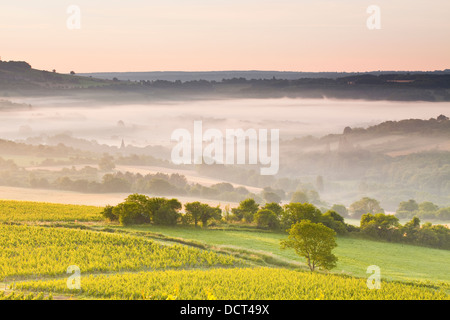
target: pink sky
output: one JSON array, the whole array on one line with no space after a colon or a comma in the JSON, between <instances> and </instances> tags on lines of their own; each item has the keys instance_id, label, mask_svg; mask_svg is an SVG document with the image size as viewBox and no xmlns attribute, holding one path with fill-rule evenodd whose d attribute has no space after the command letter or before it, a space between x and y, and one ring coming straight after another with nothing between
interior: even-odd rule
<instances>
[{"instance_id":1,"label":"pink sky","mask_svg":"<svg viewBox=\"0 0 450 320\"><path fill-rule=\"evenodd\" d=\"M0 13L0 55L3 60L26 60L35 68L48 70L55 69L59 72L140 71L162 71L259 70L304 71L430 70L450 69L450 0L425 1L421 0L372 1L358 0L307 0L303 1L285 0L272 1L268 0L184 0L76 1L55 0L37 1L16 0L2 6ZM77 4L81 11L81 30L69 30L65 24L70 15L65 11L70 4ZM378 5L381 10L381 30L369 30L366 25L368 5Z\"/></svg>"}]
</instances>

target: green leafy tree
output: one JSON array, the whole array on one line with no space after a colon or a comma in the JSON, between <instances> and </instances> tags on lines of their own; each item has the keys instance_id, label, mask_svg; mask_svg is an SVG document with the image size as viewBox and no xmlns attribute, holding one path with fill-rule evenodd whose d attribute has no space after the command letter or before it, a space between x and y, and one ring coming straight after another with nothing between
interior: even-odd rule
<instances>
[{"instance_id":1,"label":"green leafy tree","mask_svg":"<svg viewBox=\"0 0 450 320\"><path fill-rule=\"evenodd\" d=\"M436 247L439 245L439 239L438 235L434 232L432 224L428 222L423 224L422 228L420 228L416 238L417 243L425 245L428 245Z\"/></svg>"},{"instance_id":2,"label":"green leafy tree","mask_svg":"<svg viewBox=\"0 0 450 320\"><path fill-rule=\"evenodd\" d=\"M315 223L320 222L322 214L320 210L312 204L308 203L291 203L284 206L284 211L281 218L281 223L283 227L288 228L292 225L303 220L308 220Z\"/></svg>"},{"instance_id":3,"label":"green leafy tree","mask_svg":"<svg viewBox=\"0 0 450 320\"><path fill-rule=\"evenodd\" d=\"M399 229L400 226L398 218L393 215L380 213L374 214L369 213L362 215L360 223L361 232L375 238L383 239L391 241L398 241L401 237L401 233Z\"/></svg>"},{"instance_id":4,"label":"green leafy tree","mask_svg":"<svg viewBox=\"0 0 450 320\"><path fill-rule=\"evenodd\" d=\"M152 219L152 213L150 208L150 204L151 198L145 195L135 193L128 196L125 200L125 202L130 202L135 203L139 206L140 210L140 214L143 218L143 222L145 223L149 223Z\"/></svg>"},{"instance_id":5,"label":"green leafy tree","mask_svg":"<svg viewBox=\"0 0 450 320\"><path fill-rule=\"evenodd\" d=\"M113 206L107 205L105 207L102 212L102 216L106 219L110 220L111 221L118 221L119 219L119 217L113 213Z\"/></svg>"},{"instance_id":6,"label":"green leafy tree","mask_svg":"<svg viewBox=\"0 0 450 320\"><path fill-rule=\"evenodd\" d=\"M237 208L233 208L232 211L233 215L235 216L237 220L241 220L244 219L248 222L252 222L253 220L254 214L259 210L259 206L253 198L242 200Z\"/></svg>"},{"instance_id":7,"label":"green leafy tree","mask_svg":"<svg viewBox=\"0 0 450 320\"><path fill-rule=\"evenodd\" d=\"M142 209L140 205L134 202L124 202L115 206L112 210L112 214L119 217L119 221L121 225L127 225L144 223L145 219L142 214Z\"/></svg>"},{"instance_id":8,"label":"green leafy tree","mask_svg":"<svg viewBox=\"0 0 450 320\"><path fill-rule=\"evenodd\" d=\"M278 228L279 226L279 221L277 216L273 211L266 209L261 209L255 214L254 219L258 227L271 229L273 230Z\"/></svg>"},{"instance_id":9,"label":"green leafy tree","mask_svg":"<svg viewBox=\"0 0 450 320\"><path fill-rule=\"evenodd\" d=\"M401 229L401 232L405 238L404 240L408 242L414 242L417 240L417 236L420 229L420 219L417 217L413 217L411 221L407 222Z\"/></svg>"},{"instance_id":10,"label":"green leafy tree","mask_svg":"<svg viewBox=\"0 0 450 320\"><path fill-rule=\"evenodd\" d=\"M283 212L283 208L280 204L272 202L273 203L266 203L262 208L262 209L266 209L271 211L275 213L277 217L281 217L281 216Z\"/></svg>"},{"instance_id":11,"label":"green leafy tree","mask_svg":"<svg viewBox=\"0 0 450 320\"><path fill-rule=\"evenodd\" d=\"M431 246L444 249L450 249L450 229L443 225L433 225L430 223L426 223L419 229L418 238L418 242L419 244Z\"/></svg>"},{"instance_id":12,"label":"green leafy tree","mask_svg":"<svg viewBox=\"0 0 450 320\"><path fill-rule=\"evenodd\" d=\"M322 215L324 216L328 216L332 218L334 220L338 222L344 223L344 218L335 211L333 210L329 210Z\"/></svg>"},{"instance_id":13,"label":"green leafy tree","mask_svg":"<svg viewBox=\"0 0 450 320\"><path fill-rule=\"evenodd\" d=\"M152 212L154 224L163 225L176 225L181 216L179 212L182 208L182 204L176 199L170 199L170 200L163 198L159 198L159 201L154 203L153 204Z\"/></svg>"},{"instance_id":14,"label":"green leafy tree","mask_svg":"<svg viewBox=\"0 0 450 320\"><path fill-rule=\"evenodd\" d=\"M185 211L186 211L185 215L188 216L188 219L194 221L194 225L197 226L201 216L202 212L202 205L200 202L196 201L197 202L187 203L185 205Z\"/></svg>"},{"instance_id":15,"label":"green leafy tree","mask_svg":"<svg viewBox=\"0 0 450 320\"><path fill-rule=\"evenodd\" d=\"M220 219L222 212L219 206L215 207L212 207L207 204L205 204L198 202L185 203L186 215L190 216L193 221L196 227L199 221L201 221L203 227L207 227L208 221L213 218Z\"/></svg>"},{"instance_id":16,"label":"green leafy tree","mask_svg":"<svg viewBox=\"0 0 450 320\"><path fill-rule=\"evenodd\" d=\"M151 220L151 213L149 205L151 199L146 196L138 194L132 194L127 197L124 202L121 203L114 207L106 206L103 212L103 215L111 220L118 220L123 225L136 224L149 223Z\"/></svg>"},{"instance_id":17,"label":"green leafy tree","mask_svg":"<svg viewBox=\"0 0 450 320\"><path fill-rule=\"evenodd\" d=\"M335 267L338 259L331 251L337 246L335 238L336 233L331 229L319 223L319 224L305 220L295 224L288 230L289 232L288 240L281 241L281 248L292 248L300 257L305 257L309 268L312 272L318 267L324 269L329 270Z\"/></svg>"},{"instance_id":18,"label":"green leafy tree","mask_svg":"<svg viewBox=\"0 0 450 320\"><path fill-rule=\"evenodd\" d=\"M332 229L338 233L339 234L346 234L348 230L343 217L338 214L337 212L330 210L326 211L321 217L320 222L324 225Z\"/></svg>"}]
</instances>

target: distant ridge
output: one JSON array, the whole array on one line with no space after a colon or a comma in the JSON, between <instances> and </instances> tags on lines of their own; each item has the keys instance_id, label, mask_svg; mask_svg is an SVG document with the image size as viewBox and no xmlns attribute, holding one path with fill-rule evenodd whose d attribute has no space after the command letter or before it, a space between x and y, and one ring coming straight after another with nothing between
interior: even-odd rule
<instances>
[{"instance_id":1,"label":"distant ridge","mask_svg":"<svg viewBox=\"0 0 450 320\"><path fill-rule=\"evenodd\" d=\"M95 100L114 102L133 99L134 101L199 99L294 98L323 99L323 98L404 101L450 101L450 70L423 72L378 71L361 73L319 72L245 71L183 72L179 71L165 72L140 72L79 74L73 71L68 74L57 73L55 69L51 71L33 69L29 63L22 61L0 61L0 96L23 95L77 95L84 94Z\"/></svg>"},{"instance_id":2,"label":"distant ridge","mask_svg":"<svg viewBox=\"0 0 450 320\"><path fill-rule=\"evenodd\" d=\"M390 74L403 74L407 73L422 74L450 74L450 69L429 71L381 71L359 72L307 72L285 71L260 71L256 70L242 71L179 71L161 71L139 72L107 72L85 73L78 73L83 76L89 76L94 78L111 80L115 78L126 81L138 81L142 80L147 81L163 80L168 81L191 81L195 80L218 81L222 81L223 79L244 78L248 80L255 79L279 79L292 80L304 78L323 78L336 79L341 77L352 76L367 74L375 75Z\"/></svg>"}]
</instances>

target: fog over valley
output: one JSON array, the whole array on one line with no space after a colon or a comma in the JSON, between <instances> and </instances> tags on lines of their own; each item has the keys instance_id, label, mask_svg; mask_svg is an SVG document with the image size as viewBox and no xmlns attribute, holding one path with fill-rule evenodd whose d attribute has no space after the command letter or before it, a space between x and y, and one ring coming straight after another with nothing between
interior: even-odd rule
<instances>
[{"instance_id":1,"label":"fog over valley","mask_svg":"<svg viewBox=\"0 0 450 320\"><path fill-rule=\"evenodd\" d=\"M163 103L135 104L101 104L97 102L48 97L44 98L9 98L13 102L30 105L32 107L17 110L9 109L1 113L3 124L0 130L0 138L12 140L25 140L30 137L49 136L65 134L114 146L120 146L122 139L128 144L136 146L156 145L171 146L170 135L177 128L193 129L193 121L202 119L204 130L215 128L223 131L227 129L279 129L281 139L288 139L310 135L317 136L341 133L346 126L355 127L366 127L386 121L392 121L406 119L428 119L437 115L446 113L450 106L449 102L438 103L315 99L266 99L183 101L167 101Z\"/></svg>"},{"instance_id":2,"label":"fog over valley","mask_svg":"<svg viewBox=\"0 0 450 320\"><path fill-rule=\"evenodd\" d=\"M87 191L77 186L61 186L58 178L69 177L75 184L78 179L102 182L105 174L168 174L182 174L188 184L215 188L214 183L230 183L236 188L245 188L240 191L230 189L232 196L202 194L202 198L236 202L250 194L263 201L263 188L277 190L283 202L288 202L295 190L308 190L318 193L310 200L325 207L337 203L349 204L366 195L377 197L388 211L393 212L399 202L409 198L434 201L443 206L450 204L449 185L446 176L450 146L448 123L445 116L450 108L450 102L403 102L325 99L266 99L164 100L148 102L111 103L86 97L55 96L51 97L9 97L3 100L1 111L2 122L0 138L30 147L3 143L0 148L2 158L28 170L23 181L4 177L4 184L19 187L30 187L30 180L35 187L51 186L74 191ZM230 129L270 130L278 128L280 137L279 164L271 166L276 176L261 176L259 172L270 165L254 164L211 165L190 163L176 166L171 152L177 144L170 139L176 129L185 129L194 140L194 121L201 121L203 134L210 129L218 130L225 141L225 132ZM92 187L89 193L135 190L124 187ZM157 191L164 195L185 195L185 190L169 188ZM53 154L42 151L43 145L53 149ZM82 169L89 166L93 171ZM246 160L250 157L247 149ZM183 183L176 188L184 188Z\"/></svg>"}]
</instances>

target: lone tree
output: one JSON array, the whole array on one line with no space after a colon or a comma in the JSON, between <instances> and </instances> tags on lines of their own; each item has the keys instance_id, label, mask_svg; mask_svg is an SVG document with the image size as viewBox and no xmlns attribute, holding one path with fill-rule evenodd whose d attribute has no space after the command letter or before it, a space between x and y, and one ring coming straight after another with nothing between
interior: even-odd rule
<instances>
[{"instance_id":1,"label":"lone tree","mask_svg":"<svg viewBox=\"0 0 450 320\"><path fill-rule=\"evenodd\" d=\"M331 251L337 246L335 239L336 232L320 223L313 223L308 220L304 220L293 225L288 231L289 233L288 240L281 241L281 249L293 248L299 256L305 257L308 265L311 271L314 271L316 267L329 270L335 267L338 259Z\"/></svg>"}]
</instances>

